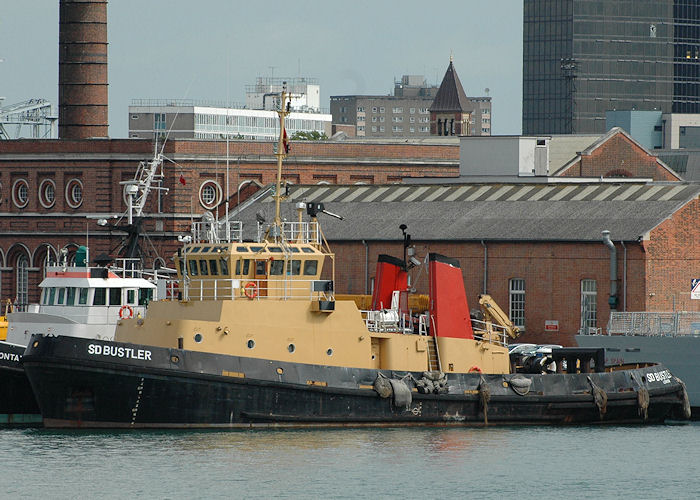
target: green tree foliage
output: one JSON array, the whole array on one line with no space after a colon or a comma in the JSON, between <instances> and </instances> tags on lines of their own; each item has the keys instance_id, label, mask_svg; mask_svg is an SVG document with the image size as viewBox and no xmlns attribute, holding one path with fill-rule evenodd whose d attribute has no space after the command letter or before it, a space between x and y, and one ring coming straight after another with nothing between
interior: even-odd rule
<instances>
[{"instance_id":1,"label":"green tree foliage","mask_svg":"<svg viewBox=\"0 0 700 500\"><path fill-rule=\"evenodd\" d=\"M290 139L293 140L327 140L328 138L325 132L321 133L317 131L298 131L293 134Z\"/></svg>"}]
</instances>

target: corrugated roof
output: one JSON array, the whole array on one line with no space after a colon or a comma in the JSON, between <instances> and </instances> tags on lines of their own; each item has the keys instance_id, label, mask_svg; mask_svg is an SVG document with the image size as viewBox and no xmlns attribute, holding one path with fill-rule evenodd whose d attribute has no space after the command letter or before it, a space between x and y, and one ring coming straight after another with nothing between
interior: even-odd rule
<instances>
[{"instance_id":1,"label":"corrugated roof","mask_svg":"<svg viewBox=\"0 0 700 500\"><path fill-rule=\"evenodd\" d=\"M432 112L472 112L474 109L473 105L467 97L451 60L442 82L429 109Z\"/></svg>"},{"instance_id":2,"label":"corrugated roof","mask_svg":"<svg viewBox=\"0 0 700 500\"><path fill-rule=\"evenodd\" d=\"M328 240L400 240L402 236L398 226L406 223L414 240L509 240L532 241L600 241L602 229L610 230L613 240L635 241L657 226L687 202L700 195L700 183L627 183L613 184L608 182L593 184L524 185L520 184L410 185L403 184L342 186L335 185L291 186L289 196L282 204L282 216L288 220L298 220L294 205L298 201L324 202L328 211L344 216L343 222L320 214L324 233ZM268 193L242 210L239 219L243 221L245 238L254 239L256 213L263 215L268 222L274 219L274 200Z\"/></svg>"},{"instance_id":3,"label":"corrugated roof","mask_svg":"<svg viewBox=\"0 0 700 500\"><path fill-rule=\"evenodd\" d=\"M415 240L477 240L600 241L602 229L610 230L614 240L634 241L658 225L690 200L700 195L700 183L609 183L589 184L485 184L441 185L333 185L291 186L288 198L282 204L282 216L290 221L298 220L294 205L298 201L324 202L327 210L345 217L343 222L320 214L325 237L330 240L400 240L402 236L397 227L404 222ZM268 222L274 220L274 201L268 192L244 208L236 218L244 221L244 238L253 239L256 233L256 213L262 214Z\"/></svg>"}]
</instances>

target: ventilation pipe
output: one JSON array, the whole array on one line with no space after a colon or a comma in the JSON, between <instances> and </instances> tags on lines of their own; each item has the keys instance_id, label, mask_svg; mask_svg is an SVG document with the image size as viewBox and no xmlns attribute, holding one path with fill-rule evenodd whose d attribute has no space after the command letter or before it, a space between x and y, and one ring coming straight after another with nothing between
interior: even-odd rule
<instances>
[{"instance_id":1,"label":"ventilation pipe","mask_svg":"<svg viewBox=\"0 0 700 500\"><path fill-rule=\"evenodd\" d=\"M612 310L616 310L618 305L617 288L617 264L616 249L610 237L610 231L604 230L602 234L603 243L609 248L610 252L610 295L608 301L609 306Z\"/></svg>"}]
</instances>

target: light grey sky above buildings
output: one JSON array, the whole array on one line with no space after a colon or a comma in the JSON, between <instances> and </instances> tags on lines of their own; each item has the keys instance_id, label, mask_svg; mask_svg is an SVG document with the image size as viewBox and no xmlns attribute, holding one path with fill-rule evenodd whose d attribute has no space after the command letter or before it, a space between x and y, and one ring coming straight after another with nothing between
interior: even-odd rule
<instances>
[{"instance_id":1,"label":"light grey sky above buildings","mask_svg":"<svg viewBox=\"0 0 700 500\"><path fill-rule=\"evenodd\" d=\"M197 99L245 103L245 85L253 84L257 76L293 77L304 76L319 79L322 106L328 108L330 95L361 94L390 94L395 80L406 74L424 74L430 83L439 84L449 63L450 52L467 96L483 96L487 87L493 100L493 135L521 133L522 86L522 1L518 0L447 0L437 3L413 0L394 1L358 0L351 2L309 0L252 2L226 0L112 0L108 3L109 77L109 133L112 138L127 137L128 106L132 99ZM0 4L0 80L0 93L6 105L32 98L44 98L58 104L58 0L3 0Z\"/></svg>"}]
</instances>

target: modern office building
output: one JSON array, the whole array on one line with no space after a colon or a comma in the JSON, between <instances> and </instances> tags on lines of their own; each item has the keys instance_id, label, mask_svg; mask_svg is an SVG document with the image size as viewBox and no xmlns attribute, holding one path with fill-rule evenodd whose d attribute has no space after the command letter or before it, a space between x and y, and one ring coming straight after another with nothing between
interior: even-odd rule
<instances>
[{"instance_id":1,"label":"modern office building","mask_svg":"<svg viewBox=\"0 0 700 500\"><path fill-rule=\"evenodd\" d=\"M330 110L334 125L342 126L345 130L348 125L353 126L357 137L378 138L401 137L427 137L431 135L441 135L431 131L431 116L430 109L442 86L429 85L423 75L403 75L400 81L395 81L393 95L358 95L330 96ZM460 83L459 87L468 107L472 109L469 127L471 135L491 135L491 98L487 96L483 97L466 97Z\"/></svg>"},{"instance_id":2,"label":"modern office building","mask_svg":"<svg viewBox=\"0 0 700 500\"><path fill-rule=\"evenodd\" d=\"M602 133L606 128L606 112L623 110L658 111L665 113L700 113L700 5L694 0L524 0L523 56L523 134Z\"/></svg>"},{"instance_id":3,"label":"modern office building","mask_svg":"<svg viewBox=\"0 0 700 500\"><path fill-rule=\"evenodd\" d=\"M184 100L152 100L133 100L129 110L129 138L151 139L155 137L174 139L192 138L199 139L220 139L233 138L253 140L275 140L279 135L279 119L276 111L261 109L249 109L242 107L229 107L224 103ZM315 131L329 136L331 131L331 115L317 112L299 112L291 112L286 119L286 129L290 136L297 132L310 132Z\"/></svg>"}]
</instances>

